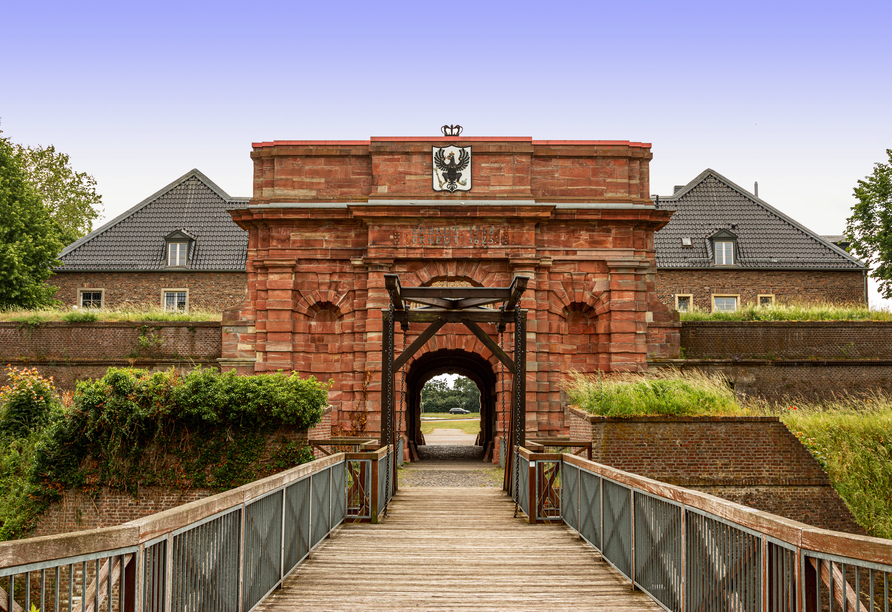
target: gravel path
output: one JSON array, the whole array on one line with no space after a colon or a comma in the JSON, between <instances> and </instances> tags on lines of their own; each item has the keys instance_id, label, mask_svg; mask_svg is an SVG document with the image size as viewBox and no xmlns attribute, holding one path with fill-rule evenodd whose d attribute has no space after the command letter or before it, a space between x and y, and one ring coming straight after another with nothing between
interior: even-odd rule
<instances>
[{"instance_id":1,"label":"gravel path","mask_svg":"<svg viewBox=\"0 0 892 612\"><path fill-rule=\"evenodd\" d=\"M402 467L399 472L400 487L502 487L502 470L496 466L482 462L483 448L475 446L425 445L417 448L422 461Z\"/></svg>"}]
</instances>

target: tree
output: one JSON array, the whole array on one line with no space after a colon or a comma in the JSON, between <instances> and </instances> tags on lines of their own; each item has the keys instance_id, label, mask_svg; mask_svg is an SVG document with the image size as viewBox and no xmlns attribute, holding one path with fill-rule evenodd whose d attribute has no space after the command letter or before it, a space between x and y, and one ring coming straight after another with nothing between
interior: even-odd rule
<instances>
[{"instance_id":1,"label":"tree","mask_svg":"<svg viewBox=\"0 0 892 612\"><path fill-rule=\"evenodd\" d=\"M850 242L850 250L872 268L871 276L879 281L879 291L884 298L892 298L892 149L887 149L888 163L876 163L872 174L859 181L853 192L858 201L852 208L853 214L847 220L846 234Z\"/></svg>"},{"instance_id":2,"label":"tree","mask_svg":"<svg viewBox=\"0 0 892 612\"><path fill-rule=\"evenodd\" d=\"M0 308L34 308L51 303L56 288L43 283L52 273L51 268L59 263L56 256L64 246L58 237L58 228L28 177L14 146L6 138L0 137L0 290Z\"/></svg>"},{"instance_id":3,"label":"tree","mask_svg":"<svg viewBox=\"0 0 892 612\"><path fill-rule=\"evenodd\" d=\"M454 382L453 387L449 387L446 380L438 378L431 379L422 389L422 410L426 413L444 413L453 408L463 408L473 412L479 412L480 406L480 392L475 383L466 377L458 377Z\"/></svg>"},{"instance_id":4,"label":"tree","mask_svg":"<svg viewBox=\"0 0 892 612\"><path fill-rule=\"evenodd\" d=\"M101 197L96 191L96 180L85 172L77 172L71 167L69 156L55 150L54 146L42 147L27 147L20 145L14 145L16 155L27 175L30 183L34 186L58 227L59 237L64 246L91 232L93 223L103 211Z\"/></svg>"}]
</instances>

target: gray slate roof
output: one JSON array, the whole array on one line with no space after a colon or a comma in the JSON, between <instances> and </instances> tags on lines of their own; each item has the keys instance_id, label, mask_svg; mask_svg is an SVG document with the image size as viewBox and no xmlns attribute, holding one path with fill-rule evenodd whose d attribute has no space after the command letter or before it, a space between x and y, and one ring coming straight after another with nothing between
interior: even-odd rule
<instances>
[{"instance_id":1,"label":"gray slate roof","mask_svg":"<svg viewBox=\"0 0 892 612\"><path fill-rule=\"evenodd\" d=\"M667 225L654 235L657 266L662 269L673 268L699 269L716 267L708 238L720 230L727 230L737 237L737 269L864 269L864 264L836 246L713 170L708 169L671 196L659 197L659 208L672 209L676 211ZM682 247L682 237L692 238L692 247Z\"/></svg>"},{"instance_id":2,"label":"gray slate roof","mask_svg":"<svg viewBox=\"0 0 892 612\"><path fill-rule=\"evenodd\" d=\"M248 234L234 223L227 210L247 207L248 198L232 198L198 170L194 169L103 226L65 248L59 258L64 264L55 271L149 271L166 269L165 237L176 231L182 231L195 239L187 268L191 270L214 271L245 271Z\"/></svg>"}]
</instances>

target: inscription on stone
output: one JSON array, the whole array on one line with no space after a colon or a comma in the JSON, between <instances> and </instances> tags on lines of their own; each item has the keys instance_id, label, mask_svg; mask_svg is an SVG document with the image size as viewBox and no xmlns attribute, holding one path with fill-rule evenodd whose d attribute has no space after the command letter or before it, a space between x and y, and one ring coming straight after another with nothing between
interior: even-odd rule
<instances>
[{"instance_id":1,"label":"inscription on stone","mask_svg":"<svg viewBox=\"0 0 892 612\"><path fill-rule=\"evenodd\" d=\"M486 247L501 244L501 228L494 226L430 226L420 225L412 227L407 236L406 246L443 247Z\"/></svg>"}]
</instances>

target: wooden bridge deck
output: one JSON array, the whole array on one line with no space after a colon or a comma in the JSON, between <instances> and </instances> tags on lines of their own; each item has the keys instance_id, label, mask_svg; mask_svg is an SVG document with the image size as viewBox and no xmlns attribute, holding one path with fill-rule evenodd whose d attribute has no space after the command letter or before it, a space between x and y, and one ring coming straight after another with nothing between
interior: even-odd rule
<instances>
[{"instance_id":1,"label":"wooden bridge deck","mask_svg":"<svg viewBox=\"0 0 892 612\"><path fill-rule=\"evenodd\" d=\"M378 525L344 525L328 540L323 542L294 574L256 610L267 612L303 610L337 611L448 610L481 611L540 611L600 610L616 612L662 610L643 593L634 591L595 551L563 526L534 526L513 517L513 502L498 488L402 488L393 500L388 518Z\"/></svg>"}]
</instances>

